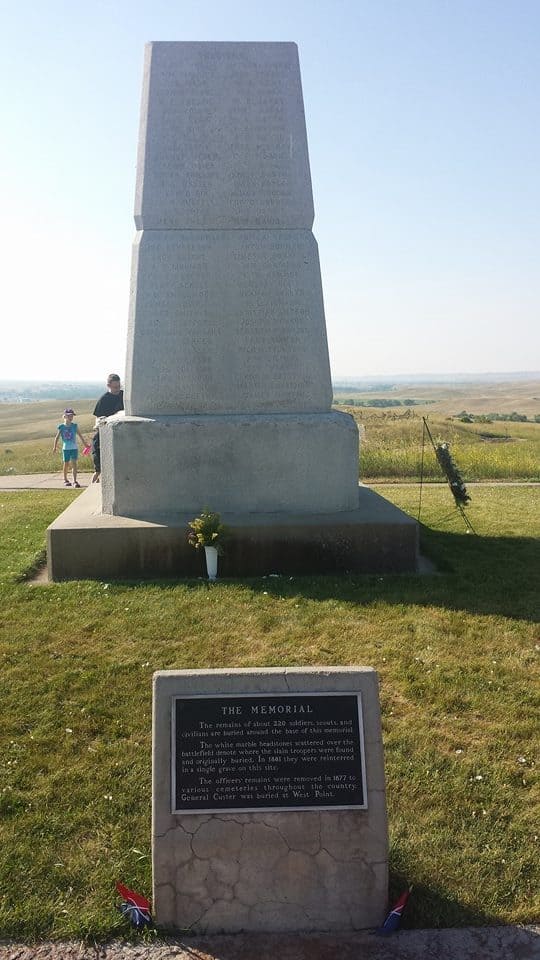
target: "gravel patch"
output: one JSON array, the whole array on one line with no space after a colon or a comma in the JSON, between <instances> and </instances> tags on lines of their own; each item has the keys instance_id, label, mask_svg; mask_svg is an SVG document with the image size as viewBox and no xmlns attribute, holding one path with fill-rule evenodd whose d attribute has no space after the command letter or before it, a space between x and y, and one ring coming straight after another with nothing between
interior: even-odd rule
<instances>
[{"instance_id":1,"label":"gravel patch","mask_svg":"<svg viewBox=\"0 0 540 960\"><path fill-rule=\"evenodd\" d=\"M367 932L340 935L324 934L289 935L285 934L248 934L202 938L165 938L153 943L143 942L136 943L119 940L104 944L91 944L79 942L42 942L30 946L0 940L0 960L540 960L540 926L500 926L439 930L402 931L387 937L379 937Z\"/></svg>"}]
</instances>

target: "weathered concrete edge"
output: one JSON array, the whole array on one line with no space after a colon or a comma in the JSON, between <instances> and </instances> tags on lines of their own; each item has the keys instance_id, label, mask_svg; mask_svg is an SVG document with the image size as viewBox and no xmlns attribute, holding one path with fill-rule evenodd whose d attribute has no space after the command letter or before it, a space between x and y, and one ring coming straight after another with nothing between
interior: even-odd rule
<instances>
[{"instance_id":1,"label":"weathered concrete edge","mask_svg":"<svg viewBox=\"0 0 540 960\"><path fill-rule=\"evenodd\" d=\"M282 934L247 934L206 937L163 937L151 944L119 940L85 946L81 941L41 941L30 944L0 939L0 960L96 960L97 955L105 960L192 960L196 950L209 960L278 960L286 957L291 960L313 960L324 955L338 957L342 960L431 960L501 960L538 960L540 953L540 925L520 925L410 930L402 930L387 938L378 937L366 932L292 935Z\"/></svg>"},{"instance_id":2,"label":"weathered concrete edge","mask_svg":"<svg viewBox=\"0 0 540 960\"><path fill-rule=\"evenodd\" d=\"M274 573L297 576L330 573L416 573L418 569L418 524L373 491L360 487L359 510L327 514L223 514L223 519L230 528L231 536L225 556L220 562L219 576L256 577ZM48 527L47 536L49 579L131 579L169 576L181 578L205 576L204 558L187 543L187 523L192 515L139 519L101 514L100 488L93 486L75 501Z\"/></svg>"}]
</instances>

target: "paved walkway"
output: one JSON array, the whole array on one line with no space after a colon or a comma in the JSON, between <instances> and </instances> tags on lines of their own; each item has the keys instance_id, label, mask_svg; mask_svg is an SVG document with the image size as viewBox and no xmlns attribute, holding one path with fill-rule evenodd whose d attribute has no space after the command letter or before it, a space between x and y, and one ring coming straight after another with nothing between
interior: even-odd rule
<instances>
[{"instance_id":1,"label":"paved walkway","mask_svg":"<svg viewBox=\"0 0 540 960\"><path fill-rule=\"evenodd\" d=\"M540 960L540 926L507 926L433 930L401 931L385 938L366 933L334 935L330 934L279 935L275 934L247 934L201 938L165 939L155 943L115 941L104 945L86 945L80 942L58 943L45 942L31 946L0 941L0 960L103 960L188 960Z\"/></svg>"},{"instance_id":2,"label":"paved walkway","mask_svg":"<svg viewBox=\"0 0 540 960\"><path fill-rule=\"evenodd\" d=\"M470 927L448 930L404 930L387 937L379 937L369 933L341 934L241 934L234 936L177 939L167 938L152 944L143 942L129 943L120 940L105 944L87 945L79 942L61 943L47 942L30 946L0 941L0 960L103 960L188 960L540 960L540 926L515 927Z\"/></svg>"},{"instance_id":3,"label":"paved walkway","mask_svg":"<svg viewBox=\"0 0 540 960\"><path fill-rule=\"evenodd\" d=\"M4 476L0 476L0 490L45 489L67 489L64 484L62 472L57 473L35 474L21 475L9 474ZM91 481L92 474L88 472L78 472L78 481L82 487L87 487Z\"/></svg>"},{"instance_id":4,"label":"paved walkway","mask_svg":"<svg viewBox=\"0 0 540 960\"><path fill-rule=\"evenodd\" d=\"M11 474L0 476L0 490L43 489L64 489L63 477L61 472L57 473L51 473L20 475ZM540 482L534 481L495 481L467 481L467 486L539 486ZM419 481L379 480L372 480L368 485L383 485L418 486ZM79 472L78 479L81 487L86 487L90 484L92 474L88 472ZM434 484L425 482L423 486L442 486L442 481Z\"/></svg>"}]
</instances>

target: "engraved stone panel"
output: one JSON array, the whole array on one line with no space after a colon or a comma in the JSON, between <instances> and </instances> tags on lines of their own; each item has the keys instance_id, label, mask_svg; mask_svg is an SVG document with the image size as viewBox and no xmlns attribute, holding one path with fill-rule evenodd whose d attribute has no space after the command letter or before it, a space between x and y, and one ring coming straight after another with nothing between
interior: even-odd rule
<instances>
[{"instance_id":1,"label":"engraved stone panel","mask_svg":"<svg viewBox=\"0 0 540 960\"><path fill-rule=\"evenodd\" d=\"M137 229L228 228L312 228L313 206L297 46L293 43L244 43L162 42L146 44L135 211Z\"/></svg>"},{"instance_id":2,"label":"engraved stone panel","mask_svg":"<svg viewBox=\"0 0 540 960\"><path fill-rule=\"evenodd\" d=\"M328 412L332 397L318 251L310 230L192 231L146 231L138 236L134 248L133 275L134 288L131 303L126 384L126 411L132 415L147 416L180 414Z\"/></svg>"}]
</instances>

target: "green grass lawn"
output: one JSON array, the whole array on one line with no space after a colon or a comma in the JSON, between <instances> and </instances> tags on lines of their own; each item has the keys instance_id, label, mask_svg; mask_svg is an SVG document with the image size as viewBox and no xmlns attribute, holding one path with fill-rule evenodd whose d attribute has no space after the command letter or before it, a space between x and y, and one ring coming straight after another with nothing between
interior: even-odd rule
<instances>
[{"instance_id":1,"label":"green grass lawn","mask_svg":"<svg viewBox=\"0 0 540 960\"><path fill-rule=\"evenodd\" d=\"M272 578L248 581L123 583L79 582L31 586L20 579L43 553L45 527L76 494L71 491L34 491L0 494L0 560L1 754L0 935L19 938L107 936L127 929L114 908L116 879L150 893L151 676L156 669L291 665L372 665L380 674L391 842L391 893L415 884L406 925L415 927L535 921L539 915L539 790L537 777L539 632L537 623L540 514L539 489L498 487L475 489L469 516L480 536L467 535L446 488L432 485L423 496L423 547L441 571L435 576ZM416 488L384 486L383 494L414 515L419 495Z\"/></svg>"}]
</instances>

